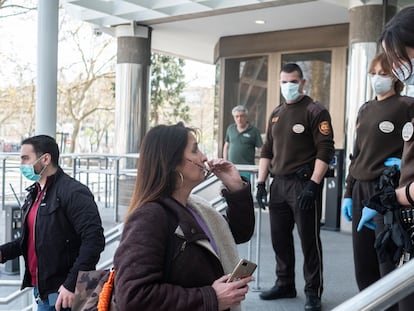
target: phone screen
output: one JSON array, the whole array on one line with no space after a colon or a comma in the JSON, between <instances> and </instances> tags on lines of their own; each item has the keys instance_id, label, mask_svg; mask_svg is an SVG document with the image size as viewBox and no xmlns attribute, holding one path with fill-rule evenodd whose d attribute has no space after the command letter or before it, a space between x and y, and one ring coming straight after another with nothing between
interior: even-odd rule
<instances>
[{"instance_id":1,"label":"phone screen","mask_svg":"<svg viewBox=\"0 0 414 311\"><path fill-rule=\"evenodd\" d=\"M241 259L236 266L230 276L227 282L231 282L235 280L244 278L253 274L257 266L256 264L246 259Z\"/></svg>"}]
</instances>

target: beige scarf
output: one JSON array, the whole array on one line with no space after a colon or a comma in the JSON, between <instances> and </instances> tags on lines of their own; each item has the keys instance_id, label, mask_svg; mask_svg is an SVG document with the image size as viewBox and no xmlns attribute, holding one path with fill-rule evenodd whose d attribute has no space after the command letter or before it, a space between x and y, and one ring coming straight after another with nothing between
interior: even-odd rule
<instances>
[{"instance_id":1,"label":"beige scarf","mask_svg":"<svg viewBox=\"0 0 414 311\"><path fill-rule=\"evenodd\" d=\"M231 273L233 269L239 261L238 250L232 234L228 224L224 217L213 208L209 202L200 197L195 195L191 195L188 201L190 205L204 221L208 227L217 246L218 253L218 257L223 267L224 273L227 274ZM241 306L231 307L231 311L241 310Z\"/></svg>"}]
</instances>

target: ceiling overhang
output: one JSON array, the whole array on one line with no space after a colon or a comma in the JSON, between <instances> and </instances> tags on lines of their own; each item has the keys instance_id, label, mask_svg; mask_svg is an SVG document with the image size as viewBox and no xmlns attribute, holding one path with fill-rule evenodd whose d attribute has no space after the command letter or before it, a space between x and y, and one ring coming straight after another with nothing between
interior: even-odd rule
<instances>
[{"instance_id":1,"label":"ceiling overhang","mask_svg":"<svg viewBox=\"0 0 414 311\"><path fill-rule=\"evenodd\" d=\"M208 63L214 63L214 47L222 37L234 36L274 31L349 23L348 0L277 0L271 1L265 0L120 0L61 0L66 11L75 18L92 24L103 31L116 35L116 26L130 24L137 24L152 27L152 49L159 52ZM255 23L262 20L263 24Z\"/></svg>"}]
</instances>

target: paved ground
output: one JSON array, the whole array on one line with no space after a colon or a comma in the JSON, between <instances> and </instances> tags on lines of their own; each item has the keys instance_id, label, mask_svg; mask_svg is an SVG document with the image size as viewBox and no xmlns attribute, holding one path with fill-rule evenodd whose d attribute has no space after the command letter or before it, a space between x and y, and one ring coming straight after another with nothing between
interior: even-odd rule
<instances>
[{"instance_id":1,"label":"paved ground","mask_svg":"<svg viewBox=\"0 0 414 311\"><path fill-rule=\"evenodd\" d=\"M296 283L298 294L297 298L271 301L262 301L258 296L261 290L266 289L272 286L275 280L274 269L275 261L270 241L268 214L265 210L261 215L260 246L260 259L256 258L257 240L257 231L250 244L246 243L239 246L240 254L241 257L249 258L249 253L252 260L259 263L255 282L250 285L251 289L246 299L243 303L243 309L249 311L265 311L269 310L288 311L298 311L303 310L305 299L303 291L304 285L302 269L303 259L297 235L295 235L296 239ZM323 310L330 310L344 301L357 293L357 288L355 283L353 266L351 234L336 231L322 230L321 236L323 248L324 262L324 274L325 288L322 300ZM109 208L100 208L105 228L111 228L114 224L114 218L113 209ZM5 235L5 212L0 210L0 243L4 243ZM18 279L18 275L6 275L4 272L4 265L0 265L0 280L11 279ZM19 310L20 304L15 302L15 304L6 306L0 304L0 310ZM0 287L0 299L16 289L12 287L4 288ZM112 254L106 254L103 258L104 260Z\"/></svg>"}]
</instances>

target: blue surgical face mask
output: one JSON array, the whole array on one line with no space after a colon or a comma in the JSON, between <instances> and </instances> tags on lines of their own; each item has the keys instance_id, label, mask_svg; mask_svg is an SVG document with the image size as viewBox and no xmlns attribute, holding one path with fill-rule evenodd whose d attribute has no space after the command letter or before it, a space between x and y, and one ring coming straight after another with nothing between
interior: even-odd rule
<instances>
[{"instance_id":1,"label":"blue surgical face mask","mask_svg":"<svg viewBox=\"0 0 414 311\"><path fill-rule=\"evenodd\" d=\"M300 93L299 92L299 83L296 83L288 82L286 83L282 83L281 86L281 92L286 101L294 101L302 94Z\"/></svg>"},{"instance_id":2,"label":"blue surgical face mask","mask_svg":"<svg viewBox=\"0 0 414 311\"><path fill-rule=\"evenodd\" d=\"M39 174L36 174L34 170L34 165L40 160L42 156L35 161L35 162L31 164L21 164L20 166L20 170L23 176L28 179L32 181L37 181L41 178L41 174L42 174L46 167L46 165Z\"/></svg>"},{"instance_id":3,"label":"blue surgical face mask","mask_svg":"<svg viewBox=\"0 0 414 311\"><path fill-rule=\"evenodd\" d=\"M393 72L394 74L399 80L408 85L414 85L414 70L411 70L411 72L410 72L410 68L408 64L407 63L405 64L401 64L398 69L393 69ZM414 67L414 58L412 59L411 60L411 69L413 69Z\"/></svg>"},{"instance_id":4,"label":"blue surgical face mask","mask_svg":"<svg viewBox=\"0 0 414 311\"><path fill-rule=\"evenodd\" d=\"M388 92L392 89L393 83L392 77L386 76L376 75L372 75L371 78L371 85L375 93L375 94L380 95L386 94Z\"/></svg>"}]
</instances>

